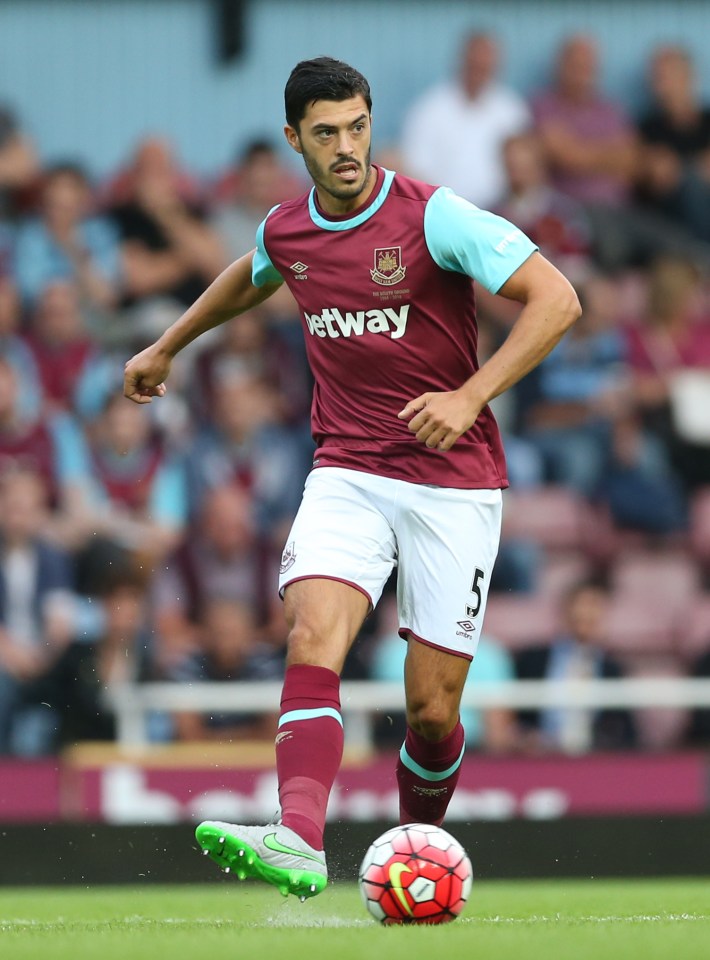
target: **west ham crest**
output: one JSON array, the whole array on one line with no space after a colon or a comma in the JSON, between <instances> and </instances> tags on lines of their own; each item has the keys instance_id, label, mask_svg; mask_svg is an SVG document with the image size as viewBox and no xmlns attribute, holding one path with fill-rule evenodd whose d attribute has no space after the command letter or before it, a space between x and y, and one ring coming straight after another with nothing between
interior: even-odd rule
<instances>
[{"instance_id":1,"label":"west ham crest","mask_svg":"<svg viewBox=\"0 0 710 960\"><path fill-rule=\"evenodd\" d=\"M379 284L387 286L393 285L404 279L406 271L406 267L402 265L401 247L395 247L375 248L374 253L374 269L370 270L373 281Z\"/></svg>"},{"instance_id":2,"label":"west ham crest","mask_svg":"<svg viewBox=\"0 0 710 960\"><path fill-rule=\"evenodd\" d=\"M284 549L282 555L280 566L280 573L285 574L293 565L296 559L295 546L295 542L289 542Z\"/></svg>"}]
</instances>

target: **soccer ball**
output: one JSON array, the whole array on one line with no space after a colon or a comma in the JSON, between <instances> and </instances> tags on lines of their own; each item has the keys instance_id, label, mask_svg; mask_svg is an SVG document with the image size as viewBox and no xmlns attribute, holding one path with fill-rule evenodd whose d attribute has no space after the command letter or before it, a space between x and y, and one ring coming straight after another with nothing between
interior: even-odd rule
<instances>
[{"instance_id":1,"label":"soccer ball","mask_svg":"<svg viewBox=\"0 0 710 960\"><path fill-rule=\"evenodd\" d=\"M463 847L447 832L435 825L414 823L392 828L375 840L366 852L359 873L359 888L365 905L374 918L386 925L401 924L436 924L450 922L460 913L470 893L473 878L471 863Z\"/></svg>"}]
</instances>

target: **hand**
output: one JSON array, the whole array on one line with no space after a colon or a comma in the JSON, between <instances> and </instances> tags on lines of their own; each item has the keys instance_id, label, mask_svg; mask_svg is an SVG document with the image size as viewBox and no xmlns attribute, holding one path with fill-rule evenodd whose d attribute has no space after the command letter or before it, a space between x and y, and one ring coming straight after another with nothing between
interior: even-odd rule
<instances>
[{"instance_id":1,"label":"hand","mask_svg":"<svg viewBox=\"0 0 710 960\"><path fill-rule=\"evenodd\" d=\"M425 443L428 448L437 448L442 451L448 451L463 433L471 427L480 412L480 408L473 409L469 398L459 390L451 392L426 393L410 401L398 415L399 419L409 420L408 429L415 434L418 441Z\"/></svg>"},{"instance_id":2,"label":"hand","mask_svg":"<svg viewBox=\"0 0 710 960\"><path fill-rule=\"evenodd\" d=\"M165 381L169 375L171 363L171 357L158 347L157 344L153 344L132 358L126 363L124 373L124 396L133 401L140 404L151 402L153 397L164 397L166 390Z\"/></svg>"}]
</instances>

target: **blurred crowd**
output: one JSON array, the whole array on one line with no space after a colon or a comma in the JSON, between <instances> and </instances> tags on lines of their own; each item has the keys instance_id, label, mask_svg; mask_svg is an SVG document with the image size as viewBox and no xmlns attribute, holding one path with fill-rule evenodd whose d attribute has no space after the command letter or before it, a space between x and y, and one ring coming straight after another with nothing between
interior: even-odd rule
<instances>
[{"instance_id":1,"label":"blurred crowd","mask_svg":"<svg viewBox=\"0 0 710 960\"><path fill-rule=\"evenodd\" d=\"M229 168L206 180L186 170L170 143L156 134L135 145L121 170L99 183L80 157L42 165L20 119L7 106L0 108L0 754L37 757L82 739L112 739L116 726L102 694L111 685L162 679L182 682L275 679L282 675L286 625L275 587L277 565L313 454L308 421L311 385L296 306L285 288L252 313L201 338L178 357L165 399L142 408L122 399L122 363L172 322L228 263L253 247L256 228L271 207L307 188L269 139L248 143ZM669 44L653 51L647 66L645 111L634 117L603 94L604 63L594 38L574 35L562 43L545 90L518 92L500 81L502 52L495 37L475 32L452 55L451 80L428 90L406 111L401 142L375 151L374 160L430 182L441 183L520 226L574 283L584 306L583 318L541 366L495 404L510 463L504 535L472 683L524 678L710 675L710 106L699 98L694 62L684 49ZM710 740L708 711L546 711L517 714L504 709L465 713L469 747L502 753L674 747ZM345 671L348 679L401 678L405 645L397 636L394 591L367 621ZM275 717L245 713L153 715L149 734L156 741L272 738ZM481 360L506 337L519 306L479 292ZM402 737L401 717L377 717L377 743L394 746Z\"/></svg>"}]
</instances>

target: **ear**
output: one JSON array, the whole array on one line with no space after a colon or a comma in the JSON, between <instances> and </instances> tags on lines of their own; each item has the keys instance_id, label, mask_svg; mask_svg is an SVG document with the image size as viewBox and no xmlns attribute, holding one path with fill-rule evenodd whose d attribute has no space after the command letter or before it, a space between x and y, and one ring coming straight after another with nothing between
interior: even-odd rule
<instances>
[{"instance_id":1,"label":"ear","mask_svg":"<svg viewBox=\"0 0 710 960\"><path fill-rule=\"evenodd\" d=\"M296 129L290 125L286 125L284 128L284 134L289 145L293 149L301 155L302 151L299 135Z\"/></svg>"}]
</instances>

